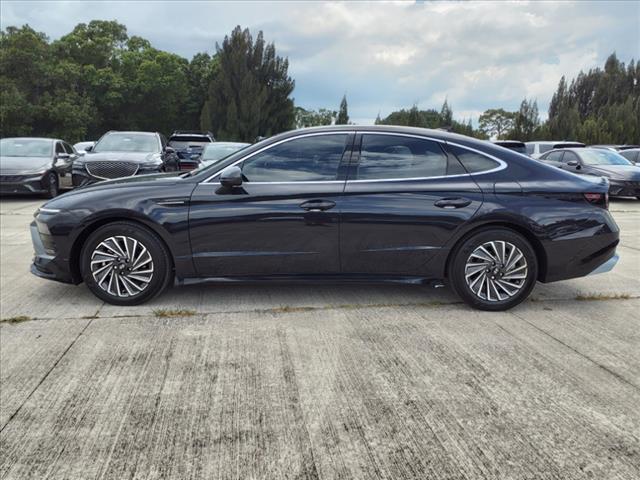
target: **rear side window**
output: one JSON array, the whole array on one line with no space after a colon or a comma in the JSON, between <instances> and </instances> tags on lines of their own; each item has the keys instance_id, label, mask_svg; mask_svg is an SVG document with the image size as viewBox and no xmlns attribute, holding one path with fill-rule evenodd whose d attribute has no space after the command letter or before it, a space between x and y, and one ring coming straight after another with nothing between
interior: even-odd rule
<instances>
[{"instance_id":1,"label":"rear side window","mask_svg":"<svg viewBox=\"0 0 640 480\"><path fill-rule=\"evenodd\" d=\"M373 180L418 178L437 177L447 175L448 161L447 157L437 142L410 137L390 135L376 135L364 134L362 140L361 152L356 176L357 180Z\"/></svg>"},{"instance_id":2,"label":"rear side window","mask_svg":"<svg viewBox=\"0 0 640 480\"><path fill-rule=\"evenodd\" d=\"M272 147L246 160L243 164L242 171L245 178L250 182L285 182L308 181L327 181L336 180L338 169L345 147L348 134L332 134L301 137Z\"/></svg>"},{"instance_id":3,"label":"rear side window","mask_svg":"<svg viewBox=\"0 0 640 480\"><path fill-rule=\"evenodd\" d=\"M638 161L638 157L640 154L640 152L634 151L623 151L619 153L626 158L628 160L634 163Z\"/></svg>"},{"instance_id":4,"label":"rear side window","mask_svg":"<svg viewBox=\"0 0 640 480\"><path fill-rule=\"evenodd\" d=\"M448 148L452 151L462 164L468 173L472 174L485 172L496 168L500 166L498 162L482 154L452 145L448 145Z\"/></svg>"},{"instance_id":5,"label":"rear side window","mask_svg":"<svg viewBox=\"0 0 640 480\"><path fill-rule=\"evenodd\" d=\"M56 142L55 152L56 154L63 153L67 153L64 148L63 144L60 142Z\"/></svg>"}]
</instances>

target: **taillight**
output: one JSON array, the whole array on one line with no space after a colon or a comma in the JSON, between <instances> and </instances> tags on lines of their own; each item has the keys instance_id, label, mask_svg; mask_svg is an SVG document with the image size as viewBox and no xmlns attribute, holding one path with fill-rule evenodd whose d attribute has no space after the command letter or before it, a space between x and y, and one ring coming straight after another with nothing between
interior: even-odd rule
<instances>
[{"instance_id":1,"label":"taillight","mask_svg":"<svg viewBox=\"0 0 640 480\"><path fill-rule=\"evenodd\" d=\"M609 198L608 193L583 193L584 197L588 202L592 204L597 205L603 208L608 209L609 205Z\"/></svg>"}]
</instances>

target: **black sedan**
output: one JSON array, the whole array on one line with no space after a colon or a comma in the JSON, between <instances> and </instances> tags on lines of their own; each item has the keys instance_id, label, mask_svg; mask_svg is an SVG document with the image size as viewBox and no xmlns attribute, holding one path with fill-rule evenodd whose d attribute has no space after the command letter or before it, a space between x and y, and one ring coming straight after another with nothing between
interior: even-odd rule
<instances>
[{"instance_id":1,"label":"black sedan","mask_svg":"<svg viewBox=\"0 0 640 480\"><path fill-rule=\"evenodd\" d=\"M467 304L483 310L505 310L525 300L537 281L550 282L606 271L615 265L619 231L608 210L608 182L602 178L573 175L489 143L446 132L406 127L376 126L333 126L291 131L254 144L201 171L147 176L100 183L51 200L40 209L31 228L36 253L31 272L41 277L77 284L84 281L98 298L117 305L135 305L151 299L172 283L267 281L301 282L380 281L419 283L446 280Z\"/></svg>"},{"instance_id":2,"label":"black sedan","mask_svg":"<svg viewBox=\"0 0 640 480\"><path fill-rule=\"evenodd\" d=\"M609 196L632 196L640 199L640 168L618 153L608 149L590 148L569 148L553 150L542 155L539 160L562 169L578 174L605 177L609 180Z\"/></svg>"},{"instance_id":3,"label":"black sedan","mask_svg":"<svg viewBox=\"0 0 640 480\"><path fill-rule=\"evenodd\" d=\"M153 132L130 132L110 131L103 135L94 146L89 146L86 150L86 154L75 162L73 166L73 184L78 187L104 180L169 171L178 170L178 158L174 150L167 146L166 140L163 135Z\"/></svg>"},{"instance_id":4,"label":"black sedan","mask_svg":"<svg viewBox=\"0 0 640 480\"><path fill-rule=\"evenodd\" d=\"M78 155L72 146L60 139L34 138L29 137L25 138L5 138L0 141L0 192L4 194L34 193L43 194L50 199L58 195L61 188L72 188L72 179L71 174L72 166Z\"/></svg>"}]
</instances>

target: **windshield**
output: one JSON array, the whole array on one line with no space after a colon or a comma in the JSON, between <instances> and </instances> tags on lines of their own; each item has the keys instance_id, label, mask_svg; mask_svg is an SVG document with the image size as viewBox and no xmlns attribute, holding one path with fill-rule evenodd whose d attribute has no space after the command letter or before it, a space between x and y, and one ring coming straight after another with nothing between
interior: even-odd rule
<instances>
[{"instance_id":1,"label":"windshield","mask_svg":"<svg viewBox=\"0 0 640 480\"><path fill-rule=\"evenodd\" d=\"M584 150L580 152L580 155L585 164L592 165L632 165L629 161L619 154L615 152L607 150Z\"/></svg>"},{"instance_id":2,"label":"windshield","mask_svg":"<svg viewBox=\"0 0 640 480\"><path fill-rule=\"evenodd\" d=\"M137 133L108 133L95 145L92 152L147 152L151 153L159 152L160 148L158 140L155 135L151 134Z\"/></svg>"},{"instance_id":3,"label":"windshield","mask_svg":"<svg viewBox=\"0 0 640 480\"><path fill-rule=\"evenodd\" d=\"M10 157L50 157L52 153L53 140L44 139L12 138L6 138L1 140L0 141L0 155Z\"/></svg>"}]
</instances>

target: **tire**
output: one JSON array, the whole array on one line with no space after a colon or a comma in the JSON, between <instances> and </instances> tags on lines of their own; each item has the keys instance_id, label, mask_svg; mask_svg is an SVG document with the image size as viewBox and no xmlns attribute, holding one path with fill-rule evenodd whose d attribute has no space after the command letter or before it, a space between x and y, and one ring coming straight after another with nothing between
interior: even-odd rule
<instances>
[{"instance_id":1,"label":"tire","mask_svg":"<svg viewBox=\"0 0 640 480\"><path fill-rule=\"evenodd\" d=\"M520 234L505 228L489 228L478 231L457 246L449 263L448 278L455 293L466 303L476 309L488 311L502 311L510 309L526 299L535 285L538 274L538 262L535 252L529 242Z\"/></svg>"},{"instance_id":2,"label":"tire","mask_svg":"<svg viewBox=\"0 0 640 480\"><path fill-rule=\"evenodd\" d=\"M84 281L93 294L112 305L128 306L141 304L150 300L161 293L169 284L173 277L172 260L168 250L156 234L145 227L132 222L121 221L108 224L99 228L90 234L83 247L80 258L80 267Z\"/></svg>"},{"instance_id":3,"label":"tire","mask_svg":"<svg viewBox=\"0 0 640 480\"><path fill-rule=\"evenodd\" d=\"M59 183L57 174L53 172L49 172L45 177L43 182L43 186L45 191L45 197L49 199L54 198L59 194Z\"/></svg>"}]
</instances>

